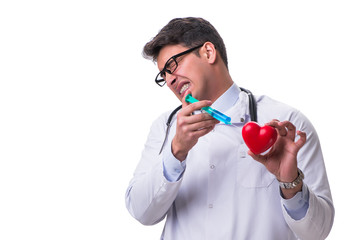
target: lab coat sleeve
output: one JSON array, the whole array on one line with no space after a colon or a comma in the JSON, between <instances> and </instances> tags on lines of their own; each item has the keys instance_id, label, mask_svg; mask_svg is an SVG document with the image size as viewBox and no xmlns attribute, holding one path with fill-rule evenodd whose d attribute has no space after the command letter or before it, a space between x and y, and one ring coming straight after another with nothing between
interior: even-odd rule
<instances>
[{"instance_id":1,"label":"lab coat sleeve","mask_svg":"<svg viewBox=\"0 0 360 240\"><path fill-rule=\"evenodd\" d=\"M307 186L309 190L309 206L305 215L302 219L296 220L290 217L283 204L283 214L286 221L289 226L299 239L312 239L317 240L324 239L327 237L331 230L334 218L334 210L330 188L328 181L323 157L319 140L316 132L314 128L304 115L298 112L289 119L298 127L296 128L307 133L307 141L298 154L298 166L304 173L305 177L304 182Z\"/></svg>"},{"instance_id":2,"label":"lab coat sleeve","mask_svg":"<svg viewBox=\"0 0 360 240\"><path fill-rule=\"evenodd\" d=\"M159 152L165 137L166 127L166 121L168 114L164 114L153 123L149 134L139 163L135 171L133 178L130 182L126 194L126 206L131 215L140 222L145 225L152 225L157 223L164 219L168 210L172 204L176 197L181 183L181 177L178 181L170 182L164 177L163 170L163 158L167 151L171 151L167 143L161 154Z\"/></svg>"}]
</instances>

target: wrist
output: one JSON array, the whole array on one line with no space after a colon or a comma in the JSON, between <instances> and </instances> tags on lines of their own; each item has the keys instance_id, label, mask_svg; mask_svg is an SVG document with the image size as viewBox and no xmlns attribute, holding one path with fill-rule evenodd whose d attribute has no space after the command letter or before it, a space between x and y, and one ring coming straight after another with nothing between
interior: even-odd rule
<instances>
[{"instance_id":1,"label":"wrist","mask_svg":"<svg viewBox=\"0 0 360 240\"><path fill-rule=\"evenodd\" d=\"M299 169L297 169L297 177L291 182L283 182L279 180L279 185L281 189L281 191L285 199L288 199L293 197L296 193L301 191L303 183L304 176L303 172Z\"/></svg>"},{"instance_id":2,"label":"wrist","mask_svg":"<svg viewBox=\"0 0 360 240\"><path fill-rule=\"evenodd\" d=\"M181 162L185 160L187 156L187 152L184 151L175 144L174 141L172 141L171 148L172 153L176 159L177 159Z\"/></svg>"},{"instance_id":3,"label":"wrist","mask_svg":"<svg viewBox=\"0 0 360 240\"><path fill-rule=\"evenodd\" d=\"M280 186L281 192L281 194L284 199L290 199L294 197L297 193L302 191L303 183L302 181L301 183L296 186L295 188L289 189L281 188Z\"/></svg>"}]
</instances>

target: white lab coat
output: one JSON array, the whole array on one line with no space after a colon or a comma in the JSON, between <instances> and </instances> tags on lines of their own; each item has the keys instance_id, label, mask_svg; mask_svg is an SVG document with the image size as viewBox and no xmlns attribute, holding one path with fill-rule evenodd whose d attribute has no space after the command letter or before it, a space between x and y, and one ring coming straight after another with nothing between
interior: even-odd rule
<instances>
[{"instance_id":1,"label":"white lab coat","mask_svg":"<svg viewBox=\"0 0 360 240\"><path fill-rule=\"evenodd\" d=\"M130 214L146 226L158 223L166 217L166 221L161 239L181 240L224 239L271 239L275 240L290 239L325 239L331 229L334 217L334 209L320 145L316 132L310 122L298 111L286 105L273 100L265 96L257 97L258 122L261 125L274 119L291 121L298 129L307 133L307 142L298 154L298 167L303 171L305 176L303 189L309 192L309 206L305 216L299 220L294 220L288 213L284 206L285 200L281 198L279 187L275 176L268 172L264 166L251 158L247 153L248 149L242 138L241 129L219 123L212 132L200 138L198 142L189 153L186 160L186 169L180 179L175 182L167 181L163 173L163 158L173 158L170 148L171 140L175 134L176 126L176 115L174 118L167 142L163 151L159 156L159 151L165 136L167 118L169 113L164 114L153 123L140 161L128 188L126 195L126 204ZM237 102L224 113L232 118L232 122L241 127L240 118L249 120L247 95L243 92L239 92Z\"/></svg>"}]
</instances>

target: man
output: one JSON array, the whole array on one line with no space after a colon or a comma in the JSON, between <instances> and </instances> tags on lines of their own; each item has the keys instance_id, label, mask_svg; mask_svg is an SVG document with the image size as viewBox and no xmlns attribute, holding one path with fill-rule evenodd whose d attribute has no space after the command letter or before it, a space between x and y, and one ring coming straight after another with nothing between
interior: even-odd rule
<instances>
[{"instance_id":1,"label":"man","mask_svg":"<svg viewBox=\"0 0 360 240\"><path fill-rule=\"evenodd\" d=\"M256 155L247 148L242 138L241 129L250 119L248 94L240 89L232 80L228 70L226 50L222 38L210 23L200 18L183 18L170 21L144 48L144 55L156 61L160 72L156 77L156 82L160 85L166 84L182 103L182 108L171 120L170 132L166 130L169 113L164 114L153 123L142 156L126 194L126 202L128 210L137 220L146 225L156 224L167 217L161 239L181 240L200 239L325 239L331 230L334 214L332 199L318 137L311 123L297 110L264 96L256 97L258 124L267 124L275 128L279 135L272 149L263 155ZM231 117L232 125L221 124L207 113L199 113L200 109L209 105ZM185 102L185 96L190 93L201 101L191 104Z\"/></svg>"}]
</instances>

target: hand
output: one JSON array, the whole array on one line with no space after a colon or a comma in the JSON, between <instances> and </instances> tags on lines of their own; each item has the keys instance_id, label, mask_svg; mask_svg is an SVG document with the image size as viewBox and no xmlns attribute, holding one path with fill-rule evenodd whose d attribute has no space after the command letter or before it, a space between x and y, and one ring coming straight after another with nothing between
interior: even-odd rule
<instances>
[{"instance_id":1,"label":"hand","mask_svg":"<svg viewBox=\"0 0 360 240\"><path fill-rule=\"evenodd\" d=\"M270 172L275 175L278 181L285 182L291 182L295 180L298 176L297 165L297 154L306 141L306 133L301 131L296 131L296 127L292 123L288 121L279 122L278 120L274 120L265 125L273 126L278 132L278 137L275 143L268 153L264 155L256 155L249 150L249 155L264 165L268 170ZM296 192L301 191L302 183L295 189L282 189L283 194L285 198L290 198L296 194ZM300 137L295 143L295 137L297 133Z\"/></svg>"},{"instance_id":2,"label":"hand","mask_svg":"<svg viewBox=\"0 0 360 240\"><path fill-rule=\"evenodd\" d=\"M197 143L198 139L213 130L215 126L219 121L215 119L210 115L206 113L192 115L193 112L207 106L212 105L211 101L205 100L190 104L186 103L183 98L183 106L181 110L177 116L177 124L176 133L172 141L172 153L178 160L182 161L186 159L188 153L193 146Z\"/></svg>"}]
</instances>

